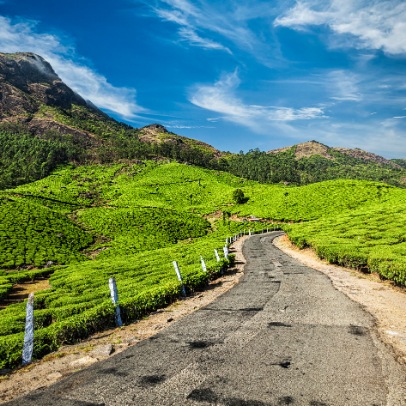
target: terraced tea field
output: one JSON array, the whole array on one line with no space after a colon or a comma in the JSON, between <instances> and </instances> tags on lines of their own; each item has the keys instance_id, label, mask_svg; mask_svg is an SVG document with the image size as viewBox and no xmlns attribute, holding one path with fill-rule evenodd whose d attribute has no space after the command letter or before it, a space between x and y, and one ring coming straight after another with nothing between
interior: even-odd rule
<instances>
[{"instance_id":1,"label":"terraced tea field","mask_svg":"<svg viewBox=\"0 0 406 406\"><path fill-rule=\"evenodd\" d=\"M130 322L150 311L168 304L179 296L181 289L171 262L178 261L188 291L201 288L233 260L224 258L219 262L215 259L214 249L221 253L225 238L249 229L258 230L275 225L284 228L298 246L313 246L319 255L333 262L378 273L401 285L406 285L406 264L404 251L406 238L406 190L375 182L344 180L323 182L302 187L262 184L238 178L229 174L176 163L160 163L149 161L134 165L124 164L60 168L47 178L0 193L0 298L5 298L15 282L50 274L50 288L35 295L35 357L39 357L55 349L62 344L77 341L96 331L114 325L114 311L108 287L108 278L115 277L119 292L119 300L123 321ZM21 359L25 313L25 303L19 303L0 310L0 368L17 366ZM235 204L232 193L240 188L248 200L242 204ZM263 218L264 222L241 221L251 216ZM200 256L205 259L208 272L201 271Z\"/></svg>"}]
</instances>

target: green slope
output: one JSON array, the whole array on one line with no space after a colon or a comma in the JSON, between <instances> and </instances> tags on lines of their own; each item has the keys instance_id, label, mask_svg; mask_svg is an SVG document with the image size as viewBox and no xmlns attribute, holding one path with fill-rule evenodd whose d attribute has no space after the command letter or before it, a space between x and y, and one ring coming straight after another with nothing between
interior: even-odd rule
<instances>
[{"instance_id":1,"label":"green slope","mask_svg":"<svg viewBox=\"0 0 406 406\"><path fill-rule=\"evenodd\" d=\"M205 284L226 262L216 263L214 249L221 251L225 238L248 228L265 229L270 223L284 221L283 227L300 246L313 246L321 256L333 262L375 272L401 285L406 285L406 266L404 253L406 234L406 190L376 182L347 180L329 181L300 187L261 184L239 178L224 172L209 170L189 165L147 161L134 164L98 165L60 168L43 180L0 192L0 211L3 221L0 237L0 268L0 297L5 296L15 281L35 277L36 273L52 273L49 290L36 294L35 314L37 333L35 356L39 357L66 342L73 342L105 327L114 325L114 312L109 297L108 278L114 276L117 281L124 321L130 322L148 311L167 304L179 295L180 288L171 261L178 261L189 290ZM20 360L23 335L24 304L17 304L0 311L0 357L3 367L16 365ZM249 200L242 204L235 204L232 193L239 188ZM268 223L248 223L241 220L251 215L268 219ZM206 260L210 273L203 273L200 264L201 254ZM52 268L42 268L50 260L56 263Z\"/></svg>"}]
</instances>

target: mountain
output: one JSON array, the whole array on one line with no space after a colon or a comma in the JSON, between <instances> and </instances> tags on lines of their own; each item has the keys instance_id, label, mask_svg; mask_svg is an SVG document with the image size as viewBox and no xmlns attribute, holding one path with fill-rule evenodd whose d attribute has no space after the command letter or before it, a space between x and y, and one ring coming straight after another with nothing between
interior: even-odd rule
<instances>
[{"instance_id":1,"label":"mountain","mask_svg":"<svg viewBox=\"0 0 406 406\"><path fill-rule=\"evenodd\" d=\"M224 153L205 143L172 133L160 124L153 124L137 129L114 120L68 87L57 75L50 64L39 55L25 52L9 54L0 53L0 190L43 178L52 172L58 165L70 163L78 165L87 164L114 163L122 161L136 162L145 159L169 159L213 169L228 171L238 176L266 183L283 183L306 184L331 179L344 178L374 180L400 185L406 185L406 166L404 160L391 161L359 149L331 148L314 140L281 149L265 152L255 150L239 154Z\"/></svg>"},{"instance_id":2,"label":"mountain","mask_svg":"<svg viewBox=\"0 0 406 406\"><path fill-rule=\"evenodd\" d=\"M9 117L26 119L30 115L38 112L42 104L58 107L65 109L71 108L73 104L87 106L86 101L66 86L56 74L49 63L39 56L31 53L20 53L10 54L0 53L0 88L1 92L0 107L0 118L3 119Z\"/></svg>"},{"instance_id":3,"label":"mountain","mask_svg":"<svg viewBox=\"0 0 406 406\"><path fill-rule=\"evenodd\" d=\"M201 141L181 136L167 130L163 125L157 124L152 124L139 129L138 133L139 139L144 142L155 144L169 144L189 146L195 147L212 154L216 157L219 158L226 156L226 154L218 150L212 146L208 144Z\"/></svg>"},{"instance_id":4,"label":"mountain","mask_svg":"<svg viewBox=\"0 0 406 406\"><path fill-rule=\"evenodd\" d=\"M0 122L23 124L30 133L42 135L48 131L55 130L63 134L70 134L76 137L82 137L92 144L91 132L69 122L77 118L81 120L101 120L119 126L119 123L115 122L89 102L85 101L82 97L70 89L57 75L49 63L36 54L26 52L10 54L0 53Z\"/></svg>"},{"instance_id":5,"label":"mountain","mask_svg":"<svg viewBox=\"0 0 406 406\"><path fill-rule=\"evenodd\" d=\"M24 52L9 54L0 52L0 189L39 179L47 175L60 164L71 162L75 164L116 162L122 160L134 160L154 158L168 158L212 168L220 168L222 153L209 145L171 133L162 126L156 124L139 129L134 128L113 119L69 88L58 76L48 62L38 55Z\"/></svg>"}]
</instances>

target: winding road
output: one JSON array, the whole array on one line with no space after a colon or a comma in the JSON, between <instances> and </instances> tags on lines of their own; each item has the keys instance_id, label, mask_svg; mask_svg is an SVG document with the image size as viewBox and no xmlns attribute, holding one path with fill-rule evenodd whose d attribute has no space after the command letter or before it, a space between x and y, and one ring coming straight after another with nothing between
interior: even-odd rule
<instances>
[{"instance_id":1,"label":"winding road","mask_svg":"<svg viewBox=\"0 0 406 406\"><path fill-rule=\"evenodd\" d=\"M397 406L406 405L405 368L396 362L394 355L377 337L373 318L357 304L335 289L327 276L294 260L273 246L272 241L278 232L253 236L244 243L243 252L246 259L245 274L239 284L205 308L199 310L172 324L156 336L71 376L52 386L5 404L10 405L55 405L59 406L112 405L173 405L270 406L278 405L339 406Z\"/></svg>"}]
</instances>

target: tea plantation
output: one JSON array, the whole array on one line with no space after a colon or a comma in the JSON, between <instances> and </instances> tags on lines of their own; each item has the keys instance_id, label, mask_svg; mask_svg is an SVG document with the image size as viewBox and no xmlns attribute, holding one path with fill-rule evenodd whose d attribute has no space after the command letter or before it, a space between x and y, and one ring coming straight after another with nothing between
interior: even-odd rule
<instances>
[{"instance_id":1,"label":"tea plantation","mask_svg":"<svg viewBox=\"0 0 406 406\"><path fill-rule=\"evenodd\" d=\"M136 320L148 312L168 304L180 296L181 288L171 262L178 261L188 291L199 289L228 266L234 258L215 260L214 249L222 254L225 238L249 229L258 230L269 227L282 227L299 246L313 246L320 256L333 262L380 274L400 285L406 285L406 190L376 182L347 180L327 181L301 187L261 184L236 177L227 173L171 162L140 161L136 164L81 166L66 166L56 170L48 177L33 183L0 192L0 299L7 297L15 282L35 279L36 275L50 275L50 289L35 294L35 340L34 357L38 358L66 343L72 343L100 330L115 325L114 310L110 297L108 278L115 277L118 286L120 307L124 323ZM20 363L24 331L25 303L8 305L0 311L0 368L15 367ZM237 188L243 191L246 202L238 205L233 199L233 193ZM261 224L242 221L251 215L265 219ZM205 259L208 272L201 271L200 256Z\"/></svg>"}]
</instances>

